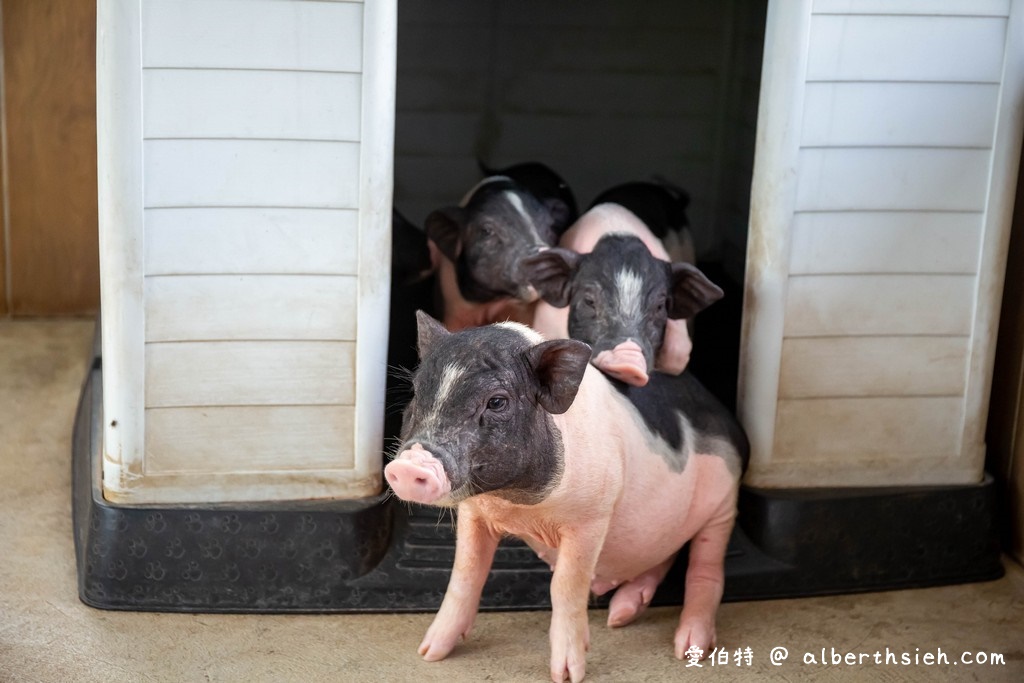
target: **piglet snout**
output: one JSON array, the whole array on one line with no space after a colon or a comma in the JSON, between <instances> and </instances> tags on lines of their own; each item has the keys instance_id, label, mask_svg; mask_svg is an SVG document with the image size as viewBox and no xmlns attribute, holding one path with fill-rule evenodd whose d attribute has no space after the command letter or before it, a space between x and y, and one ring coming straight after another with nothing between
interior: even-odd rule
<instances>
[{"instance_id":1,"label":"piglet snout","mask_svg":"<svg viewBox=\"0 0 1024 683\"><path fill-rule=\"evenodd\" d=\"M609 376L634 386L644 386L648 381L647 363L641 347L631 339L616 345L613 349L600 352L592 360L593 365Z\"/></svg>"},{"instance_id":2,"label":"piglet snout","mask_svg":"<svg viewBox=\"0 0 1024 683\"><path fill-rule=\"evenodd\" d=\"M435 504L449 495L451 491L451 484L440 461L418 443L414 443L409 449L403 451L391 462L384 469L385 478L398 497L406 501L424 504Z\"/></svg>"}]
</instances>

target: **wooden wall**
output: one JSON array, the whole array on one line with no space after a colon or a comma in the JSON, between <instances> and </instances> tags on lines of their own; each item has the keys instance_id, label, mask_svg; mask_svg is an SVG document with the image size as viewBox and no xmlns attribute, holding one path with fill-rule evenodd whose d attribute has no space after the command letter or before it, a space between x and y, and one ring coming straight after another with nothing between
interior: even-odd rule
<instances>
[{"instance_id":1,"label":"wooden wall","mask_svg":"<svg viewBox=\"0 0 1024 683\"><path fill-rule=\"evenodd\" d=\"M996 479L999 488L1005 549L1019 561L1024 563L1024 408L1024 286L1024 213L1024 167L1018 174L1016 197L1008 256L992 390L987 436L988 450L986 468Z\"/></svg>"},{"instance_id":2,"label":"wooden wall","mask_svg":"<svg viewBox=\"0 0 1024 683\"><path fill-rule=\"evenodd\" d=\"M7 291L7 264L6 231L6 188L5 140L0 133L0 319L7 317L9 310ZM2 100L3 94L3 83L2 74L0 74L0 100ZM0 54L3 46L2 34L0 35ZM3 107L0 101L0 118L2 118ZM0 17L0 29L2 29L2 17ZM0 120L0 131L2 131L2 120Z\"/></svg>"},{"instance_id":3,"label":"wooden wall","mask_svg":"<svg viewBox=\"0 0 1024 683\"><path fill-rule=\"evenodd\" d=\"M98 308L99 291L98 274L95 115L95 0L1 0L3 61L2 82L4 124L7 131L3 141L3 189L0 204L4 223L0 245L0 315L26 316L94 313Z\"/></svg>"}]
</instances>

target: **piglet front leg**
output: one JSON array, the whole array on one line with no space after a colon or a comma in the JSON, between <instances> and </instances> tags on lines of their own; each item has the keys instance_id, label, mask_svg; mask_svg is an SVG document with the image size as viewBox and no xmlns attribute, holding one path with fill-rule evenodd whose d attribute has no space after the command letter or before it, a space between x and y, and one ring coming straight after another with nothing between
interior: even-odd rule
<instances>
[{"instance_id":1,"label":"piglet front leg","mask_svg":"<svg viewBox=\"0 0 1024 683\"><path fill-rule=\"evenodd\" d=\"M472 628L478 609L483 587L487 578L499 540L479 518L463 506L459 511L456 529L456 555L452 574L441 606L418 649L419 654L427 661L437 661L446 657L454 648L460 639L464 639Z\"/></svg>"},{"instance_id":2,"label":"piglet front leg","mask_svg":"<svg viewBox=\"0 0 1024 683\"><path fill-rule=\"evenodd\" d=\"M677 375L682 373L686 368L689 362L692 350L692 342L686 319L667 319L662 345L658 351L655 361L655 369L668 374Z\"/></svg>"},{"instance_id":3,"label":"piglet front leg","mask_svg":"<svg viewBox=\"0 0 1024 683\"><path fill-rule=\"evenodd\" d=\"M586 655L590 645L589 627L587 613L590 586L607 529L606 525L599 527L595 525L575 530L561 537L551 585L552 617L550 631L551 653L550 670L553 683L563 683L567 676L572 683L582 681L585 675Z\"/></svg>"},{"instance_id":4,"label":"piglet front leg","mask_svg":"<svg viewBox=\"0 0 1024 683\"><path fill-rule=\"evenodd\" d=\"M734 506L713 518L690 542L689 558L685 584L684 606L674 641L675 657L683 660L691 647L699 648L702 657L708 656L716 643L716 617L724 589L724 560L735 517Z\"/></svg>"}]
</instances>

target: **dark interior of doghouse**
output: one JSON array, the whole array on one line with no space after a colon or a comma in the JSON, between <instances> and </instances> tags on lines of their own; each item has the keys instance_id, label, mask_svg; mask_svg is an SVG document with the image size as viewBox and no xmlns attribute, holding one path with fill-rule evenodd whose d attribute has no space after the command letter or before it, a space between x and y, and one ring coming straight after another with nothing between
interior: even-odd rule
<instances>
[{"instance_id":1,"label":"dark interior of doghouse","mask_svg":"<svg viewBox=\"0 0 1024 683\"><path fill-rule=\"evenodd\" d=\"M432 209L454 204L482 178L478 162L497 168L529 160L547 164L568 182L582 211L604 189L624 182L661 177L685 189L691 198L688 214L700 268L725 291L725 297L697 316L690 369L729 407L735 406L747 229L766 12L766 0L561 0L400 0L399 5L394 205L418 226ZM81 599L106 609L223 612L333 612L434 610L440 605L453 563L455 539L448 512L401 504L384 494L367 500L123 507L107 503L99 489L102 364L97 344L76 417L73 449L75 529ZM740 517L726 560L726 600L853 592L992 578L1001 574L991 481L982 486L926 489L741 490ZM481 603L484 610L548 607L550 571L527 546L510 538L499 546ZM159 577L137 554L138 545L166 532L186 534L201 552L242 542L259 552L222 556L223 571L195 577L187 554L161 562ZM416 365L414 311L434 304L431 287L392 287L390 365L411 368ZM385 436L396 436L408 384L390 371ZM655 604L681 603L685 550L655 597ZM298 536L274 533L277 528L300 529ZM243 530L227 539L225 529Z\"/></svg>"},{"instance_id":2,"label":"dark interior of doghouse","mask_svg":"<svg viewBox=\"0 0 1024 683\"><path fill-rule=\"evenodd\" d=\"M457 202L482 177L478 161L494 169L532 160L547 164L568 182L582 213L600 192L620 183L661 178L688 191L691 199L687 212L701 269L726 291L726 297L698 316L691 369L729 406L734 406L745 252L766 2L631 2L627 0L578 0L569 2L448 0L428 3L399 2L394 202L396 209L420 227L429 211ZM407 349L413 320L407 309L416 296L402 290L391 328Z\"/></svg>"}]
</instances>

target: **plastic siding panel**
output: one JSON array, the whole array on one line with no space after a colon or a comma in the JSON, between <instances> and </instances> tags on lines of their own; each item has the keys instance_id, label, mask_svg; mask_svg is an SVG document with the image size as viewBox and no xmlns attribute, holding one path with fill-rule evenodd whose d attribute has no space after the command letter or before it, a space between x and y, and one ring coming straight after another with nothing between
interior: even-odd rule
<instances>
[{"instance_id":1,"label":"plastic siding panel","mask_svg":"<svg viewBox=\"0 0 1024 683\"><path fill-rule=\"evenodd\" d=\"M349 406L278 406L230 406L147 409L146 473L232 473L286 471L293 477L301 477L302 470L351 469L354 461L352 450L353 408Z\"/></svg>"},{"instance_id":2,"label":"plastic siding panel","mask_svg":"<svg viewBox=\"0 0 1024 683\"><path fill-rule=\"evenodd\" d=\"M215 206L357 208L359 169L359 144L350 142L235 140L148 140L144 143L145 153L144 171L146 175L145 196L146 208Z\"/></svg>"},{"instance_id":3,"label":"plastic siding panel","mask_svg":"<svg viewBox=\"0 0 1024 683\"><path fill-rule=\"evenodd\" d=\"M356 278L342 276L239 275L193 275L146 278L146 338L147 342L219 340L355 340Z\"/></svg>"},{"instance_id":4,"label":"plastic siding panel","mask_svg":"<svg viewBox=\"0 0 1024 683\"><path fill-rule=\"evenodd\" d=\"M967 147L984 148L990 146L995 126L995 112L999 91L998 85L987 83L853 83L808 83L806 88L804 122L801 143L804 147L827 146L882 146Z\"/></svg>"},{"instance_id":5,"label":"plastic siding panel","mask_svg":"<svg viewBox=\"0 0 1024 683\"><path fill-rule=\"evenodd\" d=\"M226 274L356 274L357 270L358 211L352 210L294 208L284 209L245 208L188 208L146 209L145 214L145 267L147 275Z\"/></svg>"},{"instance_id":6,"label":"plastic siding panel","mask_svg":"<svg viewBox=\"0 0 1024 683\"><path fill-rule=\"evenodd\" d=\"M301 342L238 341L234 342L187 342L146 344L146 407L229 406L258 405L314 405L351 404L355 402L354 381L355 342Z\"/></svg>"},{"instance_id":7,"label":"plastic siding panel","mask_svg":"<svg viewBox=\"0 0 1024 683\"><path fill-rule=\"evenodd\" d=\"M817 14L833 13L838 14L918 14L927 15L1008 16L1010 8L1010 0L815 0L812 11Z\"/></svg>"},{"instance_id":8,"label":"plastic siding panel","mask_svg":"<svg viewBox=\"0 0 1024 683\"><path fill-rule=\"evenodd\" d=\"M790 278L786 303L784 333L786 337L886 335L946 335L961 336L970 334L976 282L975 276L947 275L853 275L797 276Z\"/></svg>"},{"instance_id":9,"label":"plastic siding panel","mask_svg":"<svg viewBox=\"0 0 1024 683\"><path fill-rule=\"evenodd\" d=\"M833 337L784 339L783 345L779 395L781 399L796 398L910 396L961 396L966 388L967 337Z\"/></svg>"},{"instance_id":10,"label":"plastic siding panel","mask_svg":"<svg viewBox=\"0 0 1024 683\"><path fill-rule=\"evenodd\" d=\"M982 211L985 205L991 151L986 149L862 148L841 148L804 148L800 152L800 171L796 198L798 211L873 210Z\"/></svg>"},{"instance_id":11,"label":"plastic siding panel","mask_svg":"<svg viewBox=\"0 0 1024 683\"><path fill-rule=\"evenodd\" d=\"M940 460L956 454L963 421L963 397L886 397L882 398L785 399L779 400L778 421L773 459L782 463L799 461L810 464L817 462L859 462L874 461L874 467L885 467L884 462L918 458Z\"/></svg>"},{"instance_id":12,"label":"plastic siding panel","mask_svg":"<svg viewBox=\"0 0 1024 683\"><path fill-rule=\"evenodd\" d=\"M996 17L959 17L871 15L854 16L816 15L811 18L811 26L806 81L943 81L999 83L1001 78L1007 19Z\"/></svg>"},{"instance_id":13,"label":"plastic siding panel","mask_svg":"<svg viewBox=\"0 0 1024 683\"><path fill-rule=\"evenodd\" d=\"M792 224L792 246L789 271L794 275L815 274L870 273L975 274L978 266L978 249L982 228L982 212L892 211L847 211L802 213L795 213Z\"/></svg>"},{"instance_id":14,"label":"plastic siding panel","mask_svg":"<svg viewBox=\"0 0 1024 683\"><path fill-rule=\"evenodd\" d=\"M206 69L146 69L143 74L144 110L142 114L145 138L244 138L343 141L359 141L361 80L360 74L289 71L262 71Z\"/></svg>"},{"instance_id":15,"label":"plastic siding panel","mask_svg":"<svg viewBox=\"0 0 1024 683\"><path fill-rule=\"evenodd\" d=\"M289 2L253 2L245 0L147 0L143 3L142 22L142 58L144 67L270 69L359 72L362 68L362 3L293 0Z\"/></svg>"}]
</instances>

